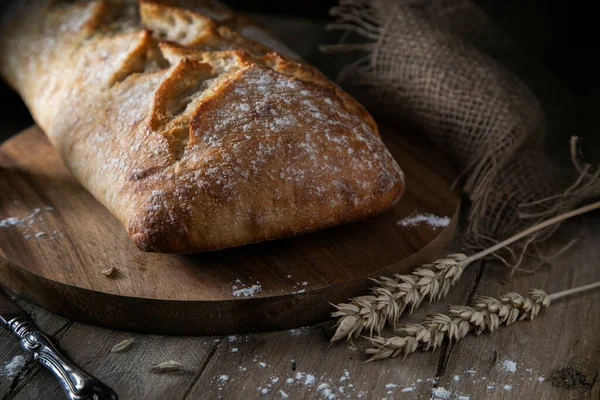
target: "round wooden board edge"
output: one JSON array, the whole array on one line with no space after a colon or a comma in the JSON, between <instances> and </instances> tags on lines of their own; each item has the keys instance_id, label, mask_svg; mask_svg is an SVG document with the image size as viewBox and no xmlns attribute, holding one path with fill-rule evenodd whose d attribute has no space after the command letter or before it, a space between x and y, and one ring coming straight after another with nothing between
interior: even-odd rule
<instances>
[{"instance_id":1,"label":"round wooden board edge","mask_svg":"<svg viewBox=\"0 0 600 400\"><path fill-rule=\"evenodd\" d=\"M79 322L120 330L156 334L181 335L221 335L273 331L296 328L326 321L332 311L331 303L342 302L351 297L367 292L371 283L369 279L382 275L410 272L417 266L441 257L448 251L457 229L461 205L459 200L456 211L447 227L428 244L407 258L377 271L377 276L366 275L338 284L301 293L219 301L185 300L162 300L116 295L73 286L48 280L13 263L0 261L0 282L16 295L39 306L57 314ZM228 312L239 313L242 317L236 321L221 317ZM204 322L207 315L223 323L209 325ZM148 328L147 320L156 320L152 327ZM281 308L289 311L281 314ZM274 318L265 318L265 314Z\"/></svg>"}]
</instances>

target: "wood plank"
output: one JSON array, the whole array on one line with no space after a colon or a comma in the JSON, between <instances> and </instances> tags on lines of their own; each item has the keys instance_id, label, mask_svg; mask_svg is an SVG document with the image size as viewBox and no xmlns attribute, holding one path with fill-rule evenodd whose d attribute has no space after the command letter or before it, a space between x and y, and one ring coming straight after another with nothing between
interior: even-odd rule
<instances>
[{"instance_id":1,"label":"wood plank","mask_svg":"<svg viewBox=\"0 0 600 400\"><path fill-rule=\"evenodd\" d=\"M451 348L448 352L443 375L439 384L451 392L468 396L474 399L485 398L493 399L512 398L535 399L595 399L600 398L600 313L600 290L556 302L533 322L521 322L500 330L492 335L484 334L479 337L469 336ZM489 266L485 269L476 293L484 295L496 295L500 292L513 291L526 294L531 287L544 289L551 293L600 280L600 270L597 263L600 258L600 249L597 245L600 234L600 214L596 213L569 223L563 227L548 245L546 251L551 254L579 235L581 239L571 250L554 260L550 268L544 268L532 275L521 274L506 282L506 268L502 266ZM506 370L512 367L511 362L517 363L515 373ZM524 268L533 266L533 261L529 261ZM477 371L472 374L464 373L468 370ZM454 380L455 375L459 377L459 381Z\"/></svg>"},{"instance_id":2,"label":"wood plank","mask_svg":"<svg viewBox=\"0 0 600 400\"><path fill-rule=\"evenodd\" d=\"M217 344L214 337L195 338L191 337L171 337L139 334L100 328L79 323L75 323L57 336L62 346L81 367L113 388L121 399L161 399L182 397L204 368ZM55 378L45 370L20 383L9 398L14 399L61 399L64 395ZM169 360L177 361L186 366L182 371L158 373L149 371L152 365ZM111 353L111 347L129 337L136 340L127 351L119 353Z\"/></svg>"},{"instance_id":3,"label":"wood plank","mask_svg":"<svg viewBox=\"0 0 600 400\"><path fill-rule=\"evenodd\" d=\"M443 387L453 393L475 399L531 398L560 399L598 399L599 329L598 292L554 304L534 322L523 322L501 330L491 336L469 337L444 352L413 354L404 360L396 359L364 365L361 350L366 344L363 340L329 346L330 323L296 330L252 335L237 335L234 339L224 338L217 346L213 357L186 359L192 351L201 348L210 355L210 340L198 345L195 338L173 338L139 335L140 348L131 349L143 353L126 359L116 364L124 377L109 373L114 367L106 351L118 340L130 334L76 324L61 335L61 341L91 372L101 374L110 385L118 385L123 398L132 398L134 392L126 388L133 383L133 390L140 390L135 382L142 382L157 392L145 392L148 399L163 398L167 392L177 399L212 398L243 399L282 397L281 390L291 398L323 397L329 388L339 398L428 398L433 387ZM478 280L479 268L475 265L467 270L463 278L446 302L426 306L405 321L420 320L425 313L443 311L447 304L464 304L470 293L491 294L508 290L525 290L532 285L557 290L600 279L595 263L600 253L594 246L600 236L600 214L567 224L550 247L558 248L576 234L581 233L585 236L570 252L557 259L551 269L542 270L532 276L518 276L508 283L502 283L504 269L486 267ZM161 343L180 340L169 354L180 355L183 363L194 365L192 376L159 376L161 384L155 383L155 376L144 375L142 366L166 357L158 357L151 361L145 357ZM54 395L59 396L58 388L49 374L41 373L20 386L16 398L22 399L33 398L54 384ZM552 382L551 375L566 366L580 373L562 374L563 386L570 383L564 378L574 377L574 388L558 388ZM515 374L506 371L503 364L506 360L516 362ZM581 385L581 376L590 378L591 387ZM307 374L314 375L315 385L306 384ZM441 378L437 385L432 381L441 371ZM413 386L414 392L401 392L404 388ZM512 385L511 390L504 390L503 385ZM486 385L495 385L494 390L488 390ZM544 382L537 382L539 376L546 378ZM221 375L227 375L227 380L220 380ZM147 341L153 343L149 351ZM98 345L102 351L93 350Z\"/></svg>"},{"instance_id":4,"label":"wood plank","mask_svg":"<svg viewBox=\"0 0 600 400\"><path fill-rule=\"evenodd\" d=\"M364 364L365 358L362 350L368 345L365 340L328 345L332 332L332 323L294 330L254 335L239 335L231 339L227 338L221 344L202 375L185 399L208 398L243 399L284 398L286 394L290 399L315 398L355 399L396 398L415 398L428 397L434 385L440 357L440 353L429 353L409 358L404 362L393 360L389 362ZM455 302L463 302L474 287L478 270L474 267L469 269L449 298ZM426 311L421 310L408 319L417 321L422 318ZM443 309L443 304L432 304L427 313Z\"/></svg>"},{"instance_id":5,"label":"wood plank","mask_svg":"<svg viewBox=\"0 0 600 400\"><path fill-rule=\"evenodd\" d=\"M24 383L36 376L44 370L36 361L22 350L17 339L2 328L0 331L0 353L2 356L0 359L0 398L3 399L9 397L9 395L17 391L22 387ZM43 309L24 301L17 301L32 317L37 325L45 332L52 335L57 335L73 323L67 319L48 312ZM24 356L26 360L26 365L15 376L7 376L5 368L6 364L12 361L17 356Z\"/></svg>"}]
</instances>

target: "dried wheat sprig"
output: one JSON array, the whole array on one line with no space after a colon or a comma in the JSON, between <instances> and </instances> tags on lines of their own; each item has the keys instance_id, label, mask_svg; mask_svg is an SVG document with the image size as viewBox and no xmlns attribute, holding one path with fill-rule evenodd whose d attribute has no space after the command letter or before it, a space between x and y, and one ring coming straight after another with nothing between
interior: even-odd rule
<instances>
[{"instance_id":1,"label":"dried wheat sprig","mask_svg":"<svg viewBox=\"0 0 600 400\"><path fill-rule=\"evenodd\" d=\"M451 254L430 264L421 265L411 274L401 275L397 274L392 277L384 277L374 280L378 286L371 289L371 294L352 298L349 303L344 303L333 305L337 310L331 314L332 318L337 318L336 331L331 340L333 342L345 338L359 337L363 331L368 331L370 336L375 332L380 333L387 321L395 327L400 316L405 312L412 313L428 296L430 302L437 301L446 296L453 285L457 283L466 267L475 261L493 254L499 250L525 237L566 219L600 208L599 201L546 220L484 250L468 257L464 254Z\"/></svg>"},{"instance_id":2,"label":"dried wheat sprig","mask_svg":"<svg viewBox=\"0 0 600 400\"><path fill-rule=\"evenodd\" d=\"M437 349L446 337L450 342L460 340L471 331L478 335L486 331L493 333L502 325L508 326L517 321L536 319L542 307L547 308L553 300L557 300L566 296L600 287L600 281L595 283L548 295L545 291L538 289L531 290L528 298L513 292L504 294L498 299L486 296L476 296L473 307L465 306L450 306L448 314L430 314L423 323L405 325L397 330L400 335L387 338L379 337L369 338L376 347L365 350L371 356L366 362L384 359L401 355L406 356L420 348L425 351Z\"/></svg>"}]
</instances>

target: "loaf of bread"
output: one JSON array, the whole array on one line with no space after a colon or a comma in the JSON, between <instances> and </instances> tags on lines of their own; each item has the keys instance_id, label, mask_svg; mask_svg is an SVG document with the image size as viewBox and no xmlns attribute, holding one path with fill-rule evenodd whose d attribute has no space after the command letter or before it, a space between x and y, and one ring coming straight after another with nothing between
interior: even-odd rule
<instances>
[{"instance_id":1,"label":"loaf of bread","mask_svg":"<svg viewBox=\"0 0 600 400\"><path fill-rule=\"evenodd\" d=\"M4 14L0 29L0 71L7 82L19 92L37 122L80 183L122 223L140 250L175 253L208 251L301 234L371 217L387 209L401 197L404 189L403 173L380 139L375 122L360 104L308 64L286 57L243 35L254 30L247 21L217 4L201 0L90 0L20 0Z\"/></svg>"}]
</instances>

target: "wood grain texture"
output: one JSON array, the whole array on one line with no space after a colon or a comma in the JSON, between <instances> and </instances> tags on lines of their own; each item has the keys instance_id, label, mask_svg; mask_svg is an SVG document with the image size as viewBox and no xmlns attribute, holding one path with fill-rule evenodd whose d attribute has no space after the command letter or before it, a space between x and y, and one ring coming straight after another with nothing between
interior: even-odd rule
<instances>
[{"instance_id":1,"label":"wood grain texture","mask_svg":"<svg viewBox=\"0 0 600 400\"><path fill-rule=\"evenodd\" d=\"M472 398L565 399L600 399L600 313L600 291L597 290L555 302L534 321L517 323L507 328L502 328L491 336L484 334L479 337L469 336L448 350L442 366L444 377L439 384L453 391L463 391L471 394ZM550 255L555 253L571 240L580 237L579 242L567 252L533 274L522 274L507 282L505 266L489 265L484 267L478 284L477 295L496 295L500 292L513 291L526 294L530 288L541 288L551 293L582 285L600 280L600 270L596 261L600 258L600 249L597 245L600 234L600 214L593 215L572 222L561 229L544 253ZM468 381L453 382L452 377L456 374L462 375L467 368L477 371ZM517 362L516 373L507 373L503 367L506 360ZM532 268L540 262L529 259L523 267ZM504 389L505 385L511 386L509 390Z\"/></svg>"},{"instance_id":2,"label":"wood grain texture","mask_svg":"<svg viewBox=\"0 0 600 400\"><path fill-rule=\"evenodd\" d=\"M600 398L600 384L598 378L600 331L600 292L592 292L555 303L534 321L517 323L491 335L469 336L452 346L445 346L437 352L415 353L404 359L400 358L367 364L361 350L367 345L363 339L329 346L331 323L285 331L220 337L187 338L131 334L74 323L61 327L65 320L34 306L38 324L49 332L62 327L57 336L73 357L91 371L100 375L110 384L118 387L121 400L138 399L137 393L147 394L146 399L165 399L185 400L203 398L244 399L282 399L282 390L290 400L309 398L325 398L325 389L330 389L337 399L429 399L432 389L443 387L451 393L451 400L465 395L473 400L536 399L552 400ZM444 302L425 305L414 315L403 318L403 322L418 321L427 313L444 311L447 304L468 304L473 295L512 290L524 291L533 286L555 291L600 279L600 271L597 267L600 250L596 245L600 239L600 212L568 223L548 245L546 252L551 255L576 236L581 236L580 243L534 275L517 274L511 281L505 281L507 270L499 266L474 264L466 270L463 277ZM0 373L0 396L3 400L44 398L61 400L61 392L53 377L33 363L13 383ZM147 370L149 363L170 357L190 366L192 373L157 376ZM0 333L1 363L20 353L17 342ZM139 342L127 352L112 356L108 350L120 340L131 335ZM515 373L507 372L503 366L505 360L516 362ZM111 374L112 370L127 371L127 377ZM315 384L306 384L307 373L315 377ZM524 268L535 266L536 260L525 260ZM198 358L189 354L200 351ZM407 387L415 389L410 392L403 392Z\"/></svg>"},{"instance_id":3,"label":"wood grain texture","mask_svg":"<svg viewBox=\"0 0 600 400\"><path fill-rule=\"evenodd\" d=\"M268 242L215 252L191 255L172 255L144 253L135 248L119 223L74 180L38 128L32 128L4 144L0 150L0 194L0 219L17 218L16 223L0 228L0 249L12 264L0 269L0 280L16 293L62 315L89 323L136 331L177 334L220 334L290 328L318 322L327 318L330 312L329 302L339 302L367 289L370 277L410 270L419 264L433 260L445 252L453 236L458 216L460 196L450 187L456 176L446 160L432 148L407 134L402 136L387 132L387 145L406 173L407 193L396 205L380 216L364 221L294 238ZM426 223L408 227L399 226L397 222L412 215L426 213L448 217L452 220L448 227L433 227ZM248 297L234 295L236 290L260 285L261 290ZM116 271L108 278L100 271L112 267Z\"/></svg>"}]
</instances>

